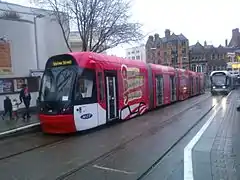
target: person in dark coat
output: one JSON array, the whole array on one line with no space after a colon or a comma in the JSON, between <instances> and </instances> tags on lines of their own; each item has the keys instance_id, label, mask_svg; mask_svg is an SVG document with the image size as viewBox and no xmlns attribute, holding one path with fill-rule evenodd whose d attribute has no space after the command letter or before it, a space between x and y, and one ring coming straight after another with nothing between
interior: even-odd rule
<instances>
[{"instance_id":1,"label":"person in dark coat","mask_svg":"<svg viewBox=\"0 0 240 180\"><path fill-rule=\"evenodd\" d=\"M7 95L4 101L4 112L2 117L4 120L4 116L5 117L8 112L9 114L10 119L12 119L12 104L11 100Z\"/></svg>"},{"instance_id":2,"label":"person in dark coat","mask_svg":"<svg viewBox=\"0 0 240 180\"><path fill-rule=\"evenodd\" d=\"M26 84L23 84L22 86L22 90L20 92L19 98L21 103L23 102L25 106L25 111L23 115L23 119L25 119L27 115L27 118L30 118L29 110L31 98L31 95Z\"/></svg>"}]
</instances>

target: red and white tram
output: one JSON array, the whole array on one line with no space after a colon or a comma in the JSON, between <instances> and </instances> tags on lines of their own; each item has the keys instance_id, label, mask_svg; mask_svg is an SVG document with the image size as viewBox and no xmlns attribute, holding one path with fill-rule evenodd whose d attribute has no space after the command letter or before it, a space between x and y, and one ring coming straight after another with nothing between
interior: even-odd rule
<instances>
[{"instance_id":1,"label":"red and white tram","mask_svg":"<svg viewBox=\"0 0 240 180\"><path fill-rule=\"evenodd\" d=\"M141 62L89 52L78 52L53 56L47 61L45 71L42 80L39 95L39 117L43 131L49 133L68 133L85 130L99 126L118 119L122 120L126 120L142 114L147 111L152 109L197 95L204 92L204 81L203 74L198 73L181 69L153 64L148 64Z\"/></svg>"}]
</instances>

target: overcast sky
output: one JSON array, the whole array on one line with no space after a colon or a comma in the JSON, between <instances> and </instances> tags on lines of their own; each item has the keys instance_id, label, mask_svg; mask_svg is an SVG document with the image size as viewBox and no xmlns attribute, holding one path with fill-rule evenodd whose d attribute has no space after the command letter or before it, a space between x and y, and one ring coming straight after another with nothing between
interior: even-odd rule
<instances>
[{"instance_id":1,"label":"overcast sky","mask_svg":"<svg viewBox=\"0 0 240 180\"><path fill-rule=\"evenodd\" d=\"M210 44L217 46L220 44L224 45L225 39L230 40L231 36L232 29L235 28L240 27L240 0L133 0L133 7L132 9L133 19L143 24L144 25L143 29L145 34L151 32L151 34L158 33L162 36L164 36L164 31L167 27L176 34L184 34L189 40L191 44L195 44L198 40L201 44L206 40ZM118 47L110 52L119 56L125 56L124 48L129 47L127 46L123 47ZM29 5L29 0L4 0L13 3L17 3L23 5Z\"/></svg>"}]
</instances>

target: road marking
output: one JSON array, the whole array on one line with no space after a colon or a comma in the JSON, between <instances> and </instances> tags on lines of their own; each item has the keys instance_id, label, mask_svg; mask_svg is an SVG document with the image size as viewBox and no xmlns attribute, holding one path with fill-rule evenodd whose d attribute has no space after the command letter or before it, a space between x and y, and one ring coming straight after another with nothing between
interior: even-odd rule
<instances>
[{"instance_id":1,"label":"road marking","mask_svg":"<svg viewBox=\"0 0 240 180\"><path fill-rule=\"evenodd\" d=\"M122 170L115 169L111 168L104 167L102 166L94 165L93 167L100 169L109 171L122 173L127 174L137 174L134 172L130 172Z\"/></svg>"},{"instance_id":2,"label":"road marking","mask_svg":"<svg viewBox=\"0 0 240 180\"><path fill-rule=\"evenodd\" d=\"M208 127L211 123L219 110L221 109L221 104L215 111L213 114L206 122L198 132L192 139L184 149L184 180L194 180L193 170L192 163L192 150L195 145L199 140ZM224 98L228 99L228 98L232 92L232 91Z\"/></svg>"},{"instance_id":3,"label":"road marking","mask_svg":"<svg viewBox=\"0 0 240 180\"><path fill-rule=\"evenodd\" d=\"M36 126L40 125L40 123L36 123L32 124L25 126L14 129L8 131L2 132L1 131L0 136L6 135L12 133L14 133L18 131L30 128Z\"/></svg>"}]
</instances>

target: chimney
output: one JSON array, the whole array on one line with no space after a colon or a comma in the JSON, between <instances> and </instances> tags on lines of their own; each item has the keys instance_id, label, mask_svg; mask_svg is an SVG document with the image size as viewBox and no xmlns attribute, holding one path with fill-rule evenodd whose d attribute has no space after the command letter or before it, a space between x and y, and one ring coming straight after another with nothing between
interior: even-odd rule
<instances>
[{"instance_id":1,"label":"chimney","mask_svg":"<svg viewBox=\"0 0 240 180\"><path fill-rule=\"evenodd\" d=\"M228 45L228 40L226 38L225 43L225 47L229 46Z\"/></svg>"},{"instance_id":2,"label":"chimney","mask_svg":"<svg viewBox=\"0 0 240 180\"><path fill-rule=\"evenodd\" d=\"M232 30L232 37L234 38L238 36L239 34L239 28L236 28Z\"/></svg>"},{"instance_id":3,"label":"chimney","mask_svg":"<svg viewBox=\"0 0 240 180\"><path fill-rule=\"evenodd\" d=\"M204 46L206 47L207 46L207 42L205 40L204 42Z\"/></svg>"},{"instance_id":4,"label":"chimney","mask_svg":"<svg viewBox=\"0 0 240 180\"><path fill-rule=\"evenodd\" d=\"M158 36L160 35L156 33L154 36L154 39L157 40L161 37Z\"/></svg>"},{"instance_id":5,"label":"chimney","mask_svg":"<svg viewBox=\"0 0 240 180\"><path fill-rule=\"evenodd\" d=\"M170 37L170 31L171 30L167 29L165 31L165 36L166 38Z\"/></svg>"},{"instance_id":6,"label":"chimney","mask_svg":"<svg viewBox=\"0 0 240 180\"><path fill-rule=\"evenodd\" d=\"M149 41L153 41L154 39L154 37L150 35L148 38Z\"/></svg>"}]
</instances>

